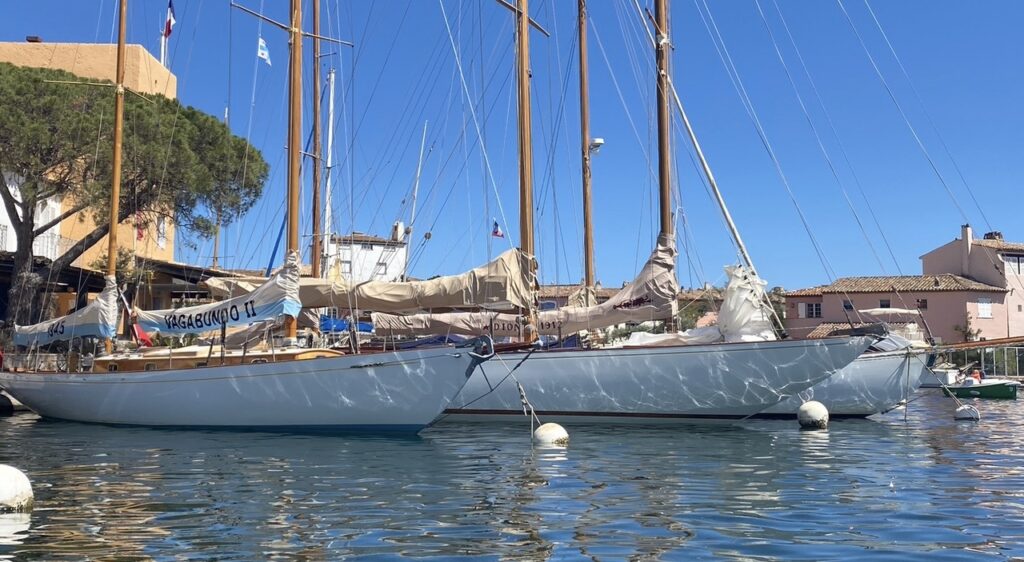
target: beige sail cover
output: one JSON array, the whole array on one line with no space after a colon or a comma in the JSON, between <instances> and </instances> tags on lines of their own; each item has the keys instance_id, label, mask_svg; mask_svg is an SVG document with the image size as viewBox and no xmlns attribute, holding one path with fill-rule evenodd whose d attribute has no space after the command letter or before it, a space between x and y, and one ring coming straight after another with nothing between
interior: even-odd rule
<instances>
[{"instance_id":1,"label":"beige sail cover","mask_svg":"<svg viewBox=\"0 0 1024 562\"><path fill-rule=\"evenodd\" d=\"M607 327L628 322L639 322L670 319L677 311L676 296L679 290L675 274L676 248L672 237L659 236L657 246L635 279L604 303L587 307L563 307L557 310L541 312L538 316L538 327L541 334L564 334Z\"/></svg>"},{"instance_id":2,"label":"beige sail cover","mask_svg":"<svg viewBox=\"0 0 1024 562\"><path fill-rule=\"evenodd\" d=\"M622 323L670 319L676 312L676 298L678 287L674 272L676 252L672 238L659 238L658 245L635 280L603 304L586 307L565 306L557 310L543 311L538 314L538 327L540 335L557 335L602 328ZM448 314L421 314L402 316L375 313L372 317L375 333L382 335L412 335L445 334L475 335L490 333L495 336L518 336L522 319L514 315L479 313L452 313Z\"/></svg>"},{"instance_id":3,"label":"beige sail cover","mask_svg":"<svg viewBox=\"0 0 1024 562\"><path fill-rule=\"evenodd\" d=\"M456 312L450 313L400 315L377 313L371 315L375 334L379 336L455 335L476 336L487 333L497 337L517 337L522 335L522 328L525 324L523 317L518 315L486 312Z\"/></svg>"},{"instance_id":4,"label":"beige sail cover","mask_svg":"<svg viewBox=\"0 0 1024 562\"><path fill-rule=\"evenodd\" d=\"M303 308L334 307L404 314L435 310L482 309L501 311L527 309L533 306L533 282L528 261L533 259L514 248L503 253L490 263L460 275L439 277L423 281L393 282L370 281L355 284L342 280L328 280L313 278L300 279L299 295ZM249 292L262 282L262 278L211 278L204 282L214 297L228 298Z\"/></svg>"}]
</instances>

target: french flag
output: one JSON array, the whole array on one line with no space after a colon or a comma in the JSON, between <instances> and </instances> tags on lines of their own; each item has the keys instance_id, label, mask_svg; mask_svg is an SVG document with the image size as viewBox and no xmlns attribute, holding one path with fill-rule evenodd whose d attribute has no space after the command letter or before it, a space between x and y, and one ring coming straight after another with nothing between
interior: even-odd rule
<instances>
[{"instance_id":1,"label":"french flag","mask_svg":"<svg viewBox=\"0 0 1024 562\"><path fill-rule=\"evenodd\" d=\"M167 14L163 33L163 37L166 39L170 37L172 32L173 27L176 23L175 15L173 5L173 0L169 0Z\"/></svg>"},{"instance_id":2,"label":"french flag","mask_svg":"<svg viewBox=\"0 0 1024 562\"><path fill-rule=\"evenodd\" d=\"M504 238L504 234L500 228L498 221L494 220L493 224L492 235L494 237Z\"/></svg>"}]
</instances>

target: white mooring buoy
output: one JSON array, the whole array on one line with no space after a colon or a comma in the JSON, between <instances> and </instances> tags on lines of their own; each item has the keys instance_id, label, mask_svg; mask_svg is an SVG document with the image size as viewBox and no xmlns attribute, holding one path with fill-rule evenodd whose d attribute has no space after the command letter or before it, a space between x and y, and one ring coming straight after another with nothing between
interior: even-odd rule
<instances>
[{"instance_id":1,"label":"white mooring buoy","mask_svg":"<svg viewBox=\"0 0 1024 562\"><path fill-rule=\"evenodd\" d=\"M555 423L544 423L534 431L533 436L535 442L546 445L557 445L564 446L568 445L569 440L569 436L566 430L561 426Z\"/></svg>"},{"instance_id":2,"label":"white mooring buoy","mask_svg":"<svg viewBox=\"0 0 1024 562\"><path fill-rule=\"evenodd\" d=\"M798 421L801 427L807 429L826 429L829 421L829 414L827 408L821 403L817 401L807 401L798 408L797 415Z\"/></svg>"},{"instance_id":3,"label":"white mooring buoy","mask_svg":"<svg viewBox=\"0 0 1024 562\"><path fill-rule=\"evenodd\" d=\"M955 412L954 417L955 420L980 421L980 412L973 406L964 404L958 407Z\"/></svg>"},{"instance_id":4,"label":"white mooring buoy","mask_svg":"<svg viewBox=\"0 0 1024 562\"><path fill-rule=\"evenodd\" d=\"M32 509L34 497L30 481L26 475L18 469L8 465L0 464L0 512L26 512Z\"/></svg>"}]
</instances>

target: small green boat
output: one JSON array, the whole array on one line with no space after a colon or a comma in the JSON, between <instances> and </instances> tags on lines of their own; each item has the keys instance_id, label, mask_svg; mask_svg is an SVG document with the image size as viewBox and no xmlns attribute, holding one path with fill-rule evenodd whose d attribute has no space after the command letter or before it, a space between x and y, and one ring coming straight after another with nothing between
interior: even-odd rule
<instances>
[{"instance_id":1,"label":"small green boat","mask_svg":"<svg viewBox=\"0 0 1024 562\"><path fill-rule=\"evenodd\" d=\"M960 383L944 387L943 392L948 395L952 394L959 398L1016 399L1020 382L1003 379L984 379L980 380L968 378Z\"/></svg>"}]
</instances>

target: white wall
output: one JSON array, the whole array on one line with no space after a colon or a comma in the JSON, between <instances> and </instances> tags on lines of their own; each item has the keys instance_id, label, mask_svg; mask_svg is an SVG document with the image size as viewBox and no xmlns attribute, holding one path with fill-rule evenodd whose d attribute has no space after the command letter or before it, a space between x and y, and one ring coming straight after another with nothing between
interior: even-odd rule
<instances>
[{"instance_id":1,"label":"white wall","mask_svg":"<svg viewBox=\"0 0 1024 562\"><path fill-rule=\"evenodd\" d=\"M60 235L59 224L35 239L33 246L33 253L37 256L42 256L53 260L59 255ZM0 218L0 250L13 253L16 249L17 241L12 222L4 205ZM36 210L35 225L37 226L48 222L59 216L61 209L60 201L56 198L52 198L40 204ZM18 189L21 179L5 172L4 177L7 185L11 186L13 195L16 200L20 200L20 193Z\"/></svg>"},{"instance_id":2,"label":"white wall","mask_svg":"<svg viewBox=\"0 0 1024 562\"><path fill-rule=\"evenodd\" d=\"M340 264L340 272L343 278L356 282L362 282L371 280L380 281L398 281L402 279L406 262L407 249L405 245L392 242L387 244L379 243L357 243L350 245L347 241L339 243L331 240L328 244L327 252L330 265Z\"/></svg>"}]
</instances>

